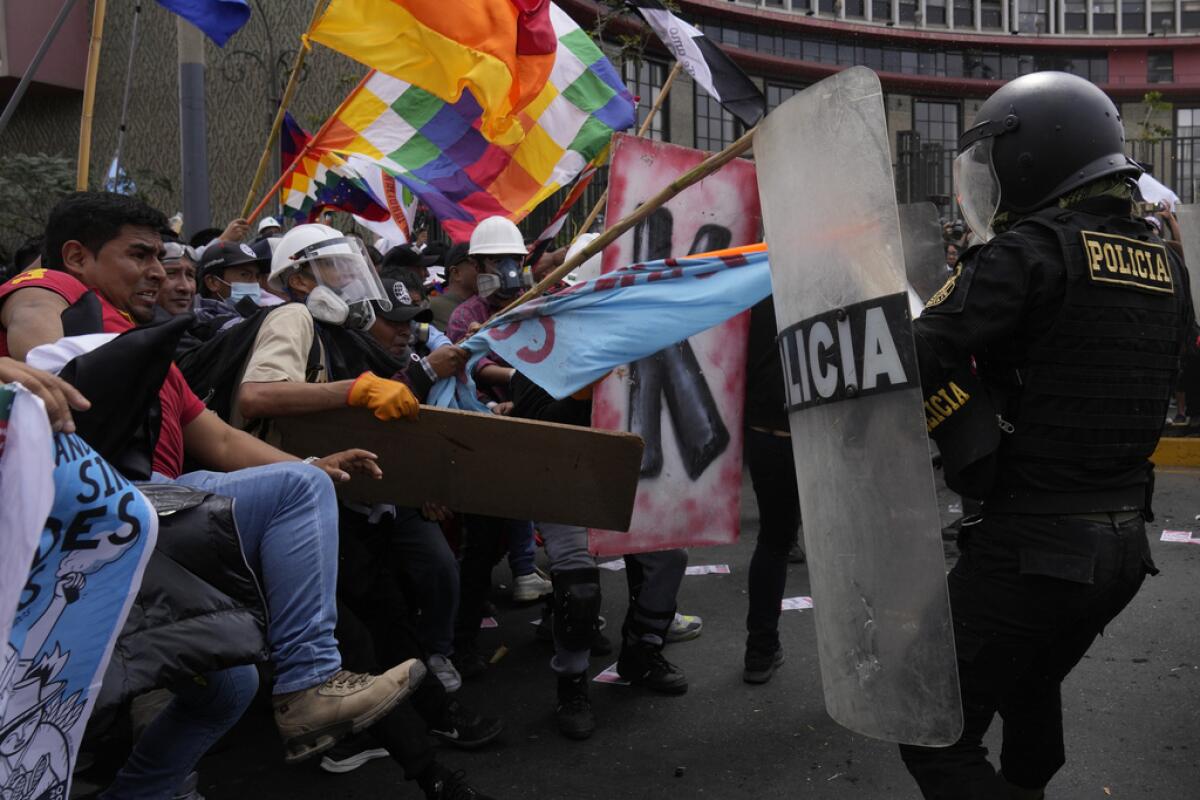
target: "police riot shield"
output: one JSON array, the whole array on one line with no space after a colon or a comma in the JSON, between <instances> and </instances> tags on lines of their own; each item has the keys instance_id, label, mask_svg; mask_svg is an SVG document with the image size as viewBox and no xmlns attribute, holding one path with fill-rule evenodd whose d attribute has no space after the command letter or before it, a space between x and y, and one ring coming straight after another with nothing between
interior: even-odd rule
<instances>
[{"instance_id":1,"label":"police riot shield","mask_svg":"<svg viewBox=\"0 0 1200 800\"><path fill-rule=\"evenodd\" d=\"M932 202L925 201L898 205L898 212L905 269L908 281L923 303L943 286L951 274L946 265L945 251L939 214L936 206Z\"/></svg>"},{"instance_id":2,"label":"police riot shield","mask_svg":"<svg viewBox=\"0 0 1200 800\"><path fill-rule=\"evenodd\" d=\"M1185 264L1189 274L1191 294L1194 308L1200 309L1200 204L1181 204L1176 205L1175 212L1180 231Z\"/></svg>"},{"instance_id":3,"label":"police riot shield","mask_svg":"<svg viewBox=\"0 0 1200 800\"><path fill-rule=\"evenodd\" d=\"M962 717L938 510L915 354L898 217L880 83L872 70L855 66L798 93L766 118L756 136L755 154L773 284L826 705L833 720L858 733L895 742L933 746L953 744L961 733ZM795 187L809 187L802 197Z\"/></svg>"}]
</instances>

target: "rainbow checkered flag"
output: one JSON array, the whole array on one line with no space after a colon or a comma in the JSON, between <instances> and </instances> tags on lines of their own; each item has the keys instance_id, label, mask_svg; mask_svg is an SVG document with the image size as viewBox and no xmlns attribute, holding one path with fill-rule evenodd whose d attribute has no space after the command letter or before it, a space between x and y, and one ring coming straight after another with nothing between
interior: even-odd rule
<instances>
[{"instance_id":1,"label":"rainbow checkered flag","mask_svg":"<svg viewBox=\"0 0 1200 800\"><path fill-rule=\"evenodd\" d=\"M613 132L629 129L635 122L635 103L613 67L590 38L560 9L552 5L549 13L558 45L549 79L517 116L522 132L515 142L491 140L484 131L482 106L468 87L451 103L418 86L380 72L371 73L346 101L309 146L309 156L331 153L344 157L361 156L396 177L427 205L453 239L466 240L480 219L498 214L518 222L550 195L571 182L586 166L604 161Z\"/></svg>"}]
</instances>

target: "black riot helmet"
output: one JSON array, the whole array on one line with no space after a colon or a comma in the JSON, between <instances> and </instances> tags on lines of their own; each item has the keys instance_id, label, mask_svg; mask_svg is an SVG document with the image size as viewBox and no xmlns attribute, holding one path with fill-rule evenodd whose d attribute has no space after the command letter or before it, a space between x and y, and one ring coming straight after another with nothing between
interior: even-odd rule
<instances>
[{"instance_id":1,"label":"black riot helmet","mask_svg":"<svg viewBox=\"0 0 1200 800\"><path fill-rule=\"evenodd\" d=\"M979 109L975 125L959 137L959 154L954 163L955 186L959 204L971 229L986 242L993 235L991 222L998 211L1022 214L1042 208L1067 193L1104 176L1125 174L1135 178L1143 170L1124 153L1124 132L1119 111L1106 94L1091 82L1070 73L1047 71L1024 75L1002 86Z\"/></svg>"}]
</instances>

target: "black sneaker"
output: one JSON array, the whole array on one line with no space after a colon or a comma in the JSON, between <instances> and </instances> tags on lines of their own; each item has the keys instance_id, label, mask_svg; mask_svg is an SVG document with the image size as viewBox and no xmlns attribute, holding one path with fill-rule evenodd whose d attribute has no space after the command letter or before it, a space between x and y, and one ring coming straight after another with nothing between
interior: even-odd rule
<instances>
[{"instance_id":1,"label":"black sneaker","mask_svg":"<svg viewBox=\"0 0 1200 800\"><path fill-rule=\"evenodd\" d=\"M480 747L494 740L505 729L501 719L484 717L464 706L457 699L450 699L445 708L443 718L440 724L430 727L429 732L435 737L458 748L468 750Z\"/></svg>"},{"instance_id":2,"label":"black sneaker","mask_svg":"<svg viewBox=\"0 0 1200 800\"><path fill-rule=\"evenodd\" d=\"M748 683L755 684L764 684L768 682L776 671L785 661L781 646L777 646L774 650L747 649L744 658L743 680Z\"/></svg>"},{"instance_id":3,"label":"black sneaker","mask_svg":"<svg viewBox=\"0 0 1200 800\"><path fill-rule=\"evenodd\" d=\"M467 782L464 771L451 772L439 764L435 762L416 780L424 792L426 800L496 800L491 797L470 786Z\"/></svg>"},{"instance_id":4,"label":"black sneaker","mask_svg":"<svg viewBox=\"0 0 1200 800\"><path fill-rule=\"evenodd\" d=\"M560 731L565 737L576 740L588 739L595 730L595 719L588 696L587 676L585 672L572 676L559 675L557 679L558 703L555 710L556 720Z\"/></svg>"},{"instance_id":5,"label":"black sneaker","mask_svg":"<svg viewBox=\"0 0 1200 800\"><path fill-rule=\"evenodd\" d=\"M662 646L640 641L633 644L626 643L622 648L617 665L618 674L625 680L661 693L676 695L686 693L688 686L686 677L680 669L666 660L662 653Z\"/></svg>"},{"instance_id":6,"label":"black sneaker","mask_svg":"<svg viewBox=\"0 0 1200 800\"><path fill-rule=\"evenodd\" d=\"M372 760L389 757L389 751L379 746L371 736L358 734L346 738L340 741L324 754L319 764L322 770L332 773L346 773L357 769Z\"/></svg>"},{"instance_id":7,"label":"black sneaker","mask_svg":"<svg viewBox=\"0 0 1200 800\"><path fill-rule=\"evenodd\" d=\"M455 643L455 650L450 659L462 679L466 680L479 677L487 671L488 665L487 661L479 652L474 642Z\"/></svg>"}]
</instances>

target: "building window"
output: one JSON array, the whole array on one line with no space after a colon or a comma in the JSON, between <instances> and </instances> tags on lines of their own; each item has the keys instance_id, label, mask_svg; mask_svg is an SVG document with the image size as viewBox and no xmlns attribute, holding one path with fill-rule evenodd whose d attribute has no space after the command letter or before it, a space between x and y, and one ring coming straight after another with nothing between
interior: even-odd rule
<instances>
[{"instance_id":1,"label":"building window","mask_svg":"<svg viewBox=\"0 0 1200 800\"><path fill-rule=\"evenodd\" d=\"M844 5L847 17L861 19L865 17L866 0L845 0Z\"/></svg>"},{"instance_id":2,"label":"building window","mask_svg":"<svg viewBox=\"0 0 1200 800\"><path fill-rule=\"evenodd\" d=\"M666 79L669 71L667 66L663 63L647 60L636 62L629 60L623 63L623 76L626 86L638 99L637 111L638 115L637 125L640 126L646 118ZM647 131L647 137L661 141L669 140L669 110L670 95L668 94Z\"/></svg>"},{"instance_id":3,"label":"building window","mask_svg":"<svg viewBox=\"0 0 1200 800\"><path fill-rule=\"evenodd\" d=\"M1182 0L1182 29L1186 31L1195 31L1200 30L1200 0Z\"/></svg>"},{"instance_id":4,"label":"building window","mask_svg":"<svg viewBox=\"0 0 1200 800\"><path fill-rule=\"evenodd\" d=\"M982 26L985 29L1000 29L1002 21L1002 4L1008 0L981 0L980 5L980 11Z\"/></svg>"},{"instance_id":5,"label":"building window","mask_svg":"<svg viewBox=\"0 0 1200 800\"><path fill-rule=\"evenodd\" d=\"M1200 108L1181 108L1176 110L1176 117L1174 171L1172 188L1177 192L1184 203L1194 203L1200 194L1200 149L1196 146L1200 141Z\"/></svg>"},{"instance_id":6,"label":"building window","mask_svg":"<svg viewBox=\"0 0 1200 800\"><path fill-rule=\"evenodd\" d=\"M1174 0L1151 0L1151 31L1164 35L1175 31L1175 13Z\"/></svg>"},{"instance_id":7,"label":"building window","mask_svg":"<svg viewBox=\"0 0 1200 800\"><path fill-rule=\"evenodd\" d=\"M730 113L698 86L694 85L695 107L695 145L697 149L715 152L723 149L734 141L739 134L737 122Z\"/></svg>"},{"instance_id":8,"label":"building window","mask_svg":"<svg viewBox=\"0 0 1200 800\"><path fill-rule=\"evenodd\" d=\"M925 21L927 25L945 26L947 22L947 14L946 10L947 0L926 0L925 9Z\"/></svg>"},{"instance_id":9,"label":"building window","mask_svg":"<svg viewBox=\"0 0 1200 800\"><path fill-rule=\"evenodd\" d=\"M772 111L784 102L800 91L802 87L798 87L779 84L768 83L766 87L766 97L768 112Z\"/></svg>"},{"instance_id":10,"label":"building window","mask_svg":"<svg viewBox=\"0 0 1200 800\"><path fill-rule=\"evenodd\" d=\"M1018 0L1018 15L1015 29L1021 32L1039 34L1049 32L1049 0Z\"/></svg>"},{"instance_id":11,"label":"building window","mask_svg":"<svg viewBox=\"0 0 1200 800\"><path fill-rule=\"evenodd\" d=\"M886 22L892 20L892 8L890 0L869 0L872 4L873 21L878 22Z\"/></svg>"},{"instance_id":12,"label":"building window","mask_svg":"<svg viewBox=\"0 0 1200 800\"><path fill-rule=\"evenodd\" d=\"M1147 83L1173 83L1173 51L1148 52L1147 59Z\"/></svg>"},{"instance_id":13,"label":"building window","mask_svg":"<svg viewBox=\"0 0 1200 800\"><path fill-rule=\"evenodd\" d=\"M1086 32L1087 28L1087 4L1086 0L1062 0L1064 7L1064 23L1066 32Z\"/></svg>"},{"instance_id":14,"label":"building window","mask_svg":"<svg viewBox=\"0 0 1200 800\"><path fill-rule=\"evenodd\" d=\"M1116 29L1116 0L1092 0L1093 4L1093 30L1096 32L1114 32Z\"/></svg>"},{"instance_id":15,"label":"building window","mask_svg":"<svg viewBox=\"0 0 1200 800\"><path fill-rule=\"evenodd\" d=\"M1145 34L1145 15L1146 9L1145 0L1123 0L1121 7L1123 33L1128 34Z\"/></svg>"},{"instance_id":16,"label":"building window","mask_svg":"<svg viewBox=\"0 0 1200 800\"><path fill-rule=\"evenodd\" d=\"M915 100L913 104L913 128L919 138L923 163L932 171L926 183L929 194L943 197L948 201L953 194L952 164L956 154L959 131L959 107L958 103Z\"/></svg>"},{"instance_id":17,"label":"building window","mask_svg":"<svg viewBox=\"0 0 1200 800\"><path fill-rule=\"evenodd\" d=\"M974 4L973 0L953 0L954 4L954 28L974 28Z\"/></svg>"},{"instance_id":18,"label":"building window","mask_svg":"<svg viewBox=\"0 0 1200 800\"><path fill-rule=\"evenodd\" d=\"M832 16L836 16L835 0L818 0L817 10L823 14L826 14Z\"/></svg>"},{"instance_id":19,"label":"building window","mask_svg":"<svg viewBox=\"0 0 1200 800\"><path fill-rule=\"evenodd\" d=\"M906 23L914 23L916 16L917 4L916 0L899 0L898 6L899 18L899 22Z\"/></svg>"}]
</instances>

